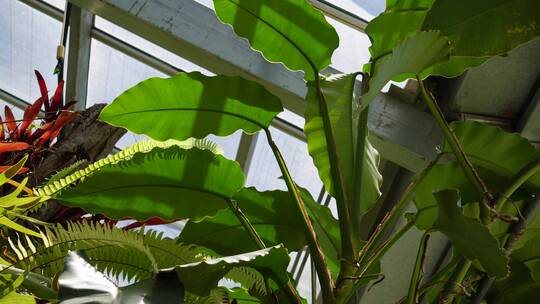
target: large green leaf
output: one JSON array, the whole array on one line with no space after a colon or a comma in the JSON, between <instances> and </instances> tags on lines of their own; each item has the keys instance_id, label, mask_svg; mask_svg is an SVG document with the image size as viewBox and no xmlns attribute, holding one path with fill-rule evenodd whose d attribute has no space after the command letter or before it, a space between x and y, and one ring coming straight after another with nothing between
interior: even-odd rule
<instances>
[{"instance_id":1,"label":"large green leaf","mask_svg":"<svg viewBox=\"0 0 540 304\"><path fill-rule=\"evenodd\" d=\"M142 303L179 304L184 303L184 289L182 284L174 273L166 272L157 274L156 277L123 287L118 287L104 275L87 262L87 258L81 253L70 252L65 259L64 271L59 275L58 280L59 289L58 298L62 303L82 304L87 303L113 304L118 303Z\"/></svg>"},{"instance_id":2,"label":"large green leaf","mask_svg":"<svg viewBox=\"0 0 540 304\"><path fill-rule=\"evenodd\" d=\"M266 59L272 62L280 62L292 70L304 70L307 80L313 80L321 70L328 66L333 52L339 44L339 39L335 30L326 21L323 14L317 10L306 0L214 0L214 7L217 15L222 22L232 25L236 34L249 40L252 47L262 53Z\"/></svg>"},{"instance_id":3,"label":"large green leaf","mask_svg":"<svg viewBox=\"0 0 540 304\"><path fill-rule=\"evenodd\" d=\"M393 48L392 54L387 56L382 59L375 65L373 74L369 83L369 90L362 95L362 107L367 106L379 93L382 88L391 80L399 76L403 78L411 78L417 76L424 78L428 76L424 71L438 62L444 61L448 58L450 50L447 39L437 31L430 31L428 32L418 32L401 41L397 46Z\"/></svg>"},{"instance_id":4,"label":"large green leaf","mask_svg":"<svg viewBox=\"0 0 540 304\"><path fill-rule=\"evenodd\" d=\"M280 100L258 84L240 77L218 76L209 77L197 72L179 74L169 78L151 78L140 83L124 92L101 112L100 119L116 126L124 127L137 134L146 134L154 139L161 140L171 139L184 140L191 137L202 138L210 134L221 136L227 136L240 129L248 133L252 133L268 126L277 113L282 111Z\"/></svg>"},{"instance_id":5,"label":"large green leaf","mask_svg":"<svg viewBox=\"0 0 540 304\"><path fill-rule=\"evenodd\" d=\"M172 147L167 149L155 148L151 152L135 154L130 160L104 166L98 171L82 180L79 185L62 192L57 198L67 205L80 207L92 213L103 213L109 217L117 219L127 217L143 220L153 217L159 217L165 219L198 218L214 214L219 210L227 207L227 200L233 197L236 192L241 189L244 183L244 175L237 162L228 160L220 155L216 155L208 151L195 148L185 150L178 147Z\"/></svg>"},{"instance_id":6,"label":"large green leaf","mask_svg":"<svg viewBox=\"0 0 540 304\"><path fill-rule=\"evenodd\" d=\"M540 151L535 148L529 141L521 136L517 133L509 133L498 127L491 126L477 122L453 122L451 126L459 140L463 149L473 164L486 169L499 175L505 177L512 177L528 164L540 158ZM540 188L540 172L528 180L527 184L535 188ZM450 152L450 147L446 144L443 151Z\"/></svg>"},{"instance_id":7,"label":"large green leaf","mask_svg":"<svg viewBox=\"0 0 540 304\"><path fill-rule=\"evenodd\" d=\"M399 0L392 3L388 3L385 11L369 22L366 28L366 32L370 38L372 43L370 50L372 61L376 61L385 56L390 54L395 46L402 40L412 34L421 29L424 22L425 15L433 3L433 0L410 1L411 0Z\"/></svg>"},{"instance_id":8,"label":"large green leaf","mask_svg":"<svg viewBox=\"0 0 540 304\"><path fill-rule=\"evenodd\" d=\"M264 275L273 279L282 284L287 284L289 280L287 272L287 268L289 261L289 256L287 250L282 246L276 246L268 248L233 256L229 256L190 264L179 265L174 268L185 288L194 294L202 296L208 295L212 288L216 287L218 282L232 269L236 267L250 267L256 269Z\"/></svg>"},{"instance_id":9,"label":"large green leaf","mask_svg":"<svg viewBox=\"0 0 540 304\"><path fill-rule=\"evenodd\" d=\"M540 35L540 25L538 21L538 11L540 11L540 2L536 0L478 0L474 1L464 0L437 0L427 14L423 26L423 30L440 30L449 40L452 47L451 56L449 61L433 67L429 73L449 77L453 77L462 73L466 69L481 64L492 56L501 55L526 42Z\"/></svg>"},{"instance_id":10,"label":"large green leaf","mask_svg":"<svg viewBox=\"0 0 540 304\"><path fill-rule=\"evenodd\" d=\"M540 237L536 236L538 237L528 240L524 246L513 252L511 258L522 262L529 268L531 277L536 283L540 284Z\"/></svg>"},{"instance_id":11,"label":"large green leaf","mask_svg":"<svg viewBox=\"0 0 540 304\"><path fill-rule=\"evenodd\" d=\"M307 245L303 223L297 210L288 193L283 191L258 192L253 188L245 188L235 195L234 199L242 211L249 219L254 228L267 246L273 246L282 243L290 251L299 251ZM231 255L256 250L256 246L232 211L226 209L218 212L215 216L207 218L201 221L191 221L186 224L179 238L182 243L195 244L206 247L222 255ZM322 249L328 259L329 267L336 276L339 271L339 250L340 238L338 222L332 215L328 208L315 202L308 192L301 189L302 196L307 208Z\"/></svg>"},{"instance_id":12,"label":"large green leaf","mask_svg":"<svg viewBox=\"0 0 540 304\"><path fill-rule=\"evenodd\" d=\"M540 3L536 0L478 0L474 1L462 0L437 0L427 14L424 24L423 29L428 30L439 30L447 36L452 46L452 54L462 56L474 56L478 57L493 56L506 53L517 46L530 40L540 34L540 27L538 16L540 9Z\"/></svg>"},{"instance_id":13,"label":"large green leaf","mask_svg":"<svg viewBox=\"0 0 540 304\"><path fill-rule=\"evenodd\" d=\"M487 228L477 221L464 216L461 209L458 205L460 199L457 191L453 190L444 190L435 193L438 205L438 214L434 228L438 230L447 236L458 251L462 253L468 260L478 260L487 273L491 276L495 276L499 278L505 277L508 272L507 264L508 260L505 254Z\"/></svg>"},{"instance_id":14,"label":"large green leaf","mask_svg":"<svg viewBox=\"0 0 540 304\"><path fill-rule=\"evenodd\" d=\"M518 261L513 261L510 263L511 271L509 276L503 280L495 282L494 288L491 288L489 293L486 298L486 303L492 304L527 303L536 303L538 299L538 295L540 294L540 284L533 281L527 268L524 264Z\"/></svg>"},{"instance_id":15,"label":"large green leaf","mask_svg":"<svg viewBox=\"0 0 540 304\"><path fill-rule=\"evenodd\" d=\"M519 172L525 166L540 157L540 152L525 139L516 133L508 133L500 128L476 122L453 122L451 126L459 140L465 152L474 165L490 191L496 193L504 189L509 179ZM436 201L433 195L433 191L447 189L459 189L462 204L481 201L481 197L477 190L470 184L461 167L456 161L435 165L425 177L415 190L414 200L417 208L424 211L416 222L417 226L422 229L428 229L436 219L433 215L436 211L429 208L436 207ZM536 192L540 187L540 174L536 174L529 179L523 187L529 191ZM450 147L444 145L443 153L451 153Z\"/></svg>"},{"instance_id":16,"label":"large green leaf","mask_svg":"<svg viewBox=\"0 0 540 304\"><path fill-rule=\"evenodd\" d=\"M288 192L278 191L259 192L254 188L244 188L233 197L238 206L247 217L259 235L269 247L283 243L286 248L295 251L303 248L306 244L303 227L296 208L292 203ZM225 209L218 212L215 216L207 218L202 221L191 221L186 224L178 240L188 244L195 244L206 247L222 255L232 255L257 250L258 248L235 215L230 209Z\"/></svg>"},{"instance_id":17,"label":"large green leaf","mask_svg":"<svg viewBox=\"0 0 540 304\"><path fill-rule=\"evenodd\" d=\"M355 187L361 187L361 197L357 200L362 204L358 208L363 213L371 208L380 195L380 186L382 182L382 177L378 171L379 155L366 138L364 151L360 168L355 168L355 147L357 140L357 125L359 121L358 103L353 99L356 74L334 75L320 79L320 88L325 98L331 126L330 126L336 145L337 160L330 159L325 131L323 123L323 113L321 113L314 83L308 83L308 93L306 110L305 114L306 122L304 129L308 145L308 150L312 158L327 192L334 196L335 189L330 168L330 164L337 164L340 172L348 200L352 202L356 198L352 198ZM360 182L354 182L354 169L361 170Z\"/></svg>"}]
</instances>

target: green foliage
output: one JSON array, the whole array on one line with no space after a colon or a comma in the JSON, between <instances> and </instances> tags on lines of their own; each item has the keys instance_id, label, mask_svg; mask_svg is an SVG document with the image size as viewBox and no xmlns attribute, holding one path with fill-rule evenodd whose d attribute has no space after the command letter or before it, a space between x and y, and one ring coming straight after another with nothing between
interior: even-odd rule
<instances>
[{"instance_id":1,"label":"green foliage","mask_svg":"<svg viewBox=\"0 0 540 304\"><path fill-rule=\"evenodd\" d=\"M145 220L155 216L165 219L200 218L214 214L219 210L227 207L227 201L243 186L244 176L238 164L223 157L204 150L200 150L196 148L185 150L178 147L171 147L166 149L154 148L151 152L136 154L129 160L104 166L98 171L82 180L76 188L69 188L56 197L67 205L81 207L90 212L102 213L111 218L119 219L127 216L139 220ZM198 202L196 207L191 203Z\"/></svg>"},{"instance_id":2,"label":"green foliage","mask_svg":"<svg viewBox=\"0 0 540 304\"><path fill-rule=\"evenodd\" d=\"M257 232L268 247L282 244L290 251L300 251L307 245L307 241L302 223L295 206L287 192L277 191L258 192L253 188L245 188L235 195L234 199L242 211L246 215ZM207 218L201 221L191 221L184 227L178 241L190 244L194 244L208 248L222 255L232 255L258 249L249 237L241 223L230 209L225 209L218 212L215 216ZM330 268L336 277L339 270L339 246L340 240L338 223L328 208L317 203L306 190L302 190L302 196L306 205L316 233L319 237L323 251L326 255Z\"/></svg>"},{"instance_id":3,"label":"green foliage","mask_svg":"<svg viewBox=\"0 0 540 304\"><path fill-rule=\"evenodd\" d=\"M152 78L144 81L126 91L117 98L101 112L100 119L112 125L123 127L137 134L145 134L157 140L199 138L203 138L210 134L221 136L227 136L240 129L248 133L253 133L267 127L276 114L283 110L279 99L270 93L262 86L254 82L239 77L219 76L206 76L197 72L179 74L169 78Z\"/></svg>"},{"instance_id":4,"label":"green foliage","mask_svg":"<svg viewBox=\"0 0 540 304\"><path fill-rule=\"evenodd\" d=\"M448 77L457 76L464 72L466 68L477 66L493 56L504 54L516 47L540 35L540 26L537 13L540 9L540 3L535 0L479 0L475 1L459 0L436 0L427 14L422 29L427 30L439 30L449 39L452 49L450 60L442 65L434 67L430 74L442 75Z\"/></svg>"},{"instance_id":5,"label":"green foliage","mask_svg":"<svg viewBox=\"0 0 540 304\"><path fill-rule=\"evenodd\" d=\"M497 242L490 233L488 229L479 222L464 216L461 209L458 205L460 199L456 190L444 190L439 192L435 193L438 205L438 215L435 223L434 228L445 234L450 240L457 250L470 260L478 260L487 273L491 276L502 278L506 276L508 272L507 263L507 258Z\"/></svg>"},{"instance_id":6,"label":"green foliage","mask_svg":"<svg viewBox=\"0 0 540 304\"><path fill-rule=\"evenodd\" d=\"M369 83L369 90L362 95L362 107L367 106L379 93L382 88L391 80L397 78L404 79L418 77L423 79L430 75L424 72L433 65L447 59L450 52L450 48L446 37L439 32L435 31L419 32L401 41L397 46L393 48L392 53L375 64L374 71Z\"/></svg>"},{"instance_id":7,"label":"green foliage","mask_svg":"<svg viewBox=\"0 0 540 304\"><path fill-rule=\"evenodd\" d=\"M99 160L91 164L80 170L73 172L61 171L53 176L62 175L67 172L69 175L55 179L51 179L43 185L34 189L34 192L38 195L44 197L56 195L60 192L66 189L75 183L100 170L102 167L115 164L119 162L130 160L136 153L146 153L151 151L155 148L167 148L175 146L185 149L197 148L203 150L208 150L216 154L222 154L221 149L216 144L204 139L189 139L184 141L168 140L163 142L151 140L145 140L139 141L132 145L125 148L119 152Z\"/></svg>"},{"instance_id":8,"label":"green foliage","mask_svg":"<svg viewBox=\"0 0 540 304\"><path fill-rule=\"evenodd\" d=\"M203 257L191 246L177 244L174 240L163 238L161 234L128 231L104 225L81 222L77 223L68 223L67 227L58 226L47 230L42 235L41 242L38 243L27 238L25 244L19 240L11 246L18 256L18 261L12 267L27 269L50 277L63 270L63 259L69 251L83 251L88 257L90 263L100 271L104 272L114 278L129 280L134 279L138 281L152 277L159 269L166 268L179 264L197 261ZM0 273L7 271L3 269Z\"/></svg>"},{"instance_id":9,"label":"green foliage","mask_svg":"<svg viewBox=\"0 0 540 304\"><path fill-rule=\"evenodd\" d=\"M507 241L510 224L500 222L490 215L520 216L519 211L510 211L509 206L488 206L482 183L497 199L525 206L540 188L540 173L533 172L528 180L506 192L507 186L528 165L540 159L540 152L518 135L476 123L453 123L456 140L425 90L422 80L431 75L455 76L540 35L537 13L540 9L538 0L388 0L385 12L373 20L365 30L371 40L371 61L364 66L364 73L320 76L339 43L337 33L307 0L213 0L217 17L270 61L304 72L307 84L305 132L310 153L326 190L337 200L339 222L305 190L297 188L267 128L282 109L280 100L258 83L237 77L219 75L210 77L196 72L146 80L119 95L99 116L104 121L165 142L142 142L79 170L80 162L60 171L44 185L33 191L40 197L21 195L28 179L10 181L22 167L25 159L0 174L0 186L9 181L18 188L0 199L0 225L28 235L9 234L7 257L17 262L0 271L3 297L24 297L14 292L33 275L59 276L59 299L81 303L88 300L77 291L83 288L91 298L100 294L112 301L156 303L169 296L176 302L199 303L273 303L277 297L284 303L301 303L287 271L290 251L298 251L309 245L325 303L347 303L358 287L378 276L380 258L413 224L391 233L412 195L419 210L414 222L420 229L440 231L448 237L458 253L475 263L477 270L451 264L436 276L445 280L459 276L454 283L457 287L468 274L484 272L499 279L488 295L489 303L530 302L538 291L540 275L538 232L540 216L536 216L511 255L500 248ZM363 216L380 200L382 179L378 170L379 156L368 140L368 105L390 80L399 81L418 77L426 101L452 146L443 148L441 161L419 174L395 210L373 225L374 231L367 241L360 238L359 228ZM240 130L250 134L264 130L290 191L257 192L254 188L244 188L244 175L238 163L223 158L217 146L202 139L209 135L226 136ZM153 232L133 232L85 221L44 229L40 235L11 219L30 220L20 212L49 198L110 219L163 220L190 219L178 240L167 239ZM415 302L418 286L430 281L420 280L426 241L422 242L409 293L409 302ZM243 287L230 290L216 285L223 278L233 279ZM132 280L137 283L120 289L110 279ZM355 96L356 76L362 75L362 97ZM506 279L509 254L512 272ZM41 235L41 243L29 237Z\"/></svg>"},{"instance_id":10,"label":"green foliage","mask_svg":"<svg viewBox=\"0 0 540 304\"><path fill-rule=\"evenodd\" d=\"M223 22L231 25L236 34L249 40L251 47L262 53L266 59L272 62L280 62L292 70L303 70L307 80L314 80L318 73L328 66L333 51L338 47L339 39L335 30L326 21L322 13L314 8L307 0L275 0L253 1L231 0L214 0L214 8L219 19Z\"/></svg>"},{"instance_id":11,"label":"green foliage","mask_svg":"<svg viewBox=\"0 0 540 304\"><path fill-rule=\"evenodd\" d=\"M66 256L65 263L65 268L60 274L58 278L59 291L58 292L58 299L63 303L83 304L96 301L98 298L100 303L146 303L151 304L156 303L184 303L184 292L182 284L176 275L168 273L159 273L155 277L123 287L118 287L112 282L102 273L90 265L89 261L80 253L71 252Z\"/></svg>"},{"instance_id":12,"label":"green foliage","mask_svg":"<svg viewBox=\"0 0 540 304\"><path fill-rule=\"evenodd\" d=\"M333 163L337 165L342 177L347 196L351 202L355 201L353 189L359 185L362 197L357 200L362 204L351 208L359 208L363 214L371 208L380 195L380 186L382 182L382 177L378 171L379 155L366 138L364 154L357 157L363 157L359 168L355 167L356 147L358 136L364 136L364 134L358 135L359 116L360 112L358 103L354 99L354 87L357 74L333 75L327 78L320 78L320 89L324 95L331 124L330 128L335 140L337 159L331 159L328 149L323 119L317 96L318 92L315 83L308 83L307 105L305 114L306 122L304 129L308 145L308 150L311 156L328 193L334 195L336 190L332 180L330 164ZM360 179L355 181L354 170L362 171Z\"/></svg>"},{"instance_id":13,"label":"green foliage","mask_svg":"<svg viewBox=\"0 0 540 304\"><path fill-rule=\"evenodd\" d=\"M176 272L186 288L196 295L206 296L229 271L235 267L239 267L248 266L256 269L265 275L273 278L282 284L286 284L289 280L286 270L289 260L288 251L281 246L275 246L264 249L233 256L224 257L190 264L179 265L175 267Z\"/></svg>"}]
</instances>

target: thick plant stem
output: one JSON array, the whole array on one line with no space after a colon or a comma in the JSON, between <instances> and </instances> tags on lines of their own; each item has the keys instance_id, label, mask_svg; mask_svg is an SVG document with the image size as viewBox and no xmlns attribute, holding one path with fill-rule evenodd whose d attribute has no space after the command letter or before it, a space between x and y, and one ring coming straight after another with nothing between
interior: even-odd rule
<instances>
[{"instance_id":1,"label":"thick plant stem","mask_svg":"<svg viewBox=\"0 0 540 304\"><path fill-rule=\"evenodd\" d=\"M439 303L452 303L456 293L459 291L457 287L461 284L472 264L472 261L468 260L463 257L461 257L454 271L449 279L444 286L442 291L439 296Z\"/></svg>"},{"instance_id":2,"label":"thick plant stem","mask_svg":"<svg viewBox=\"0 0 540 304\"><path fill-rule=\"evenodd\" d=\"M247 217L234 201L228 199L228 204L230 209L241 223L244 228L248 233L259 249L263 249L268 248L264 242L255 229ZM284 287L285 292L289 298L293 303L301 304L302 302L301 298L292 283L292 279L290 279ZM267 286L269 294L273 291Z\"/></svg>"},{"instance_id":3,"label":"thick plant stem","mask_svg":"<svg viewBox=\"0 0 540 304\"><path fill-rule=\"evenodd\" d=\"M7 183L11 185L16 187L20 187L21 185L20 183L10 179L7 179L6 182ZM34 196L34 192L29 188L25 186L21 189L25 192L30 196Z\"/></svg>"},{"instance_id":4,"label":"thick plant stem","mask_svg":"<svg viewBox=\"0 0 540 304\"><path fill-rule=\"evenodd\" d=\"M426 89L423 80L417 77L420 86L421 94L424 100L442 131L445 138L459 163L464 171L466 176L483 198L483 204L481 205L482 219L483 223L486 224L490 221L490 207L493 207L494 199L492 195L487 188L485 184L468 158L462 148L455 134L450 127L437 103Z\"/></svg>"},{"instance_id":5,"label":"thick plant stem","mask_svg":"<svg viewBox=\"0 0 540 304\"><path fill-rule=\"evenodd\" d=\"M417 255L415 265L412 276L410 282L407 298L407 304L418 304L418 289L423 266L424 264L426 251L427 247L427 243L430 236L428 231L421 238Z\"/></svg>"},{"instance_id":6,"label":"thick plant stem","mask_svg":"<svg viewBox=\"0 0 540 304\"><path fill-rule=\"evenodd\" d=\"M379 261L398 240L414 226L414 221L410 221L399 229L394 235L378 248L371 258L366 262L361 264L359 268L353 276L356 277L365 277L370 275L366 274L371 270L375 263ZM356 281L352 286L342 285L338 286L338 290L336 292L336 299L335 303L347 303L353 295L355 290L358 288Z\"/></svg>"},{"instance_id":7,"label":"thick plant stem","mask_svg":"<svg viewBox=\"0 0 540 304\"><path fill-rule=\"evenodd\" d=\"M334 283L323 252L320 246L306 208L299 191L294 183L283 158L268 129L264 129L266 134L267 140L274 155L277 161L289 192L293 200L296 204L302 218L307 240L310 250L317 272L320 281L324 302L329 304L333 299L333 293Z\"/></svg>"}]
</instances>

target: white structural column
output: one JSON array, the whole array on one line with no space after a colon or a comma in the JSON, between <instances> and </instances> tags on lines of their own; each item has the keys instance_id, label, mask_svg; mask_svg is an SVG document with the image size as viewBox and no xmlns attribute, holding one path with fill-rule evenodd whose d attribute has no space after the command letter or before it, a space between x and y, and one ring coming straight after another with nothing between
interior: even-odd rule
<instances>
[{"instance_id":1,"label":"white structural column","mask_svg":"<svg viewBox=\"0 0 540 304\"><path fill-rule=\"evenodd\" d=\"M213 72L241 76L258 81L282 99L286 108L302 116L305 106L304 97L307 90L302 73L290 71L282 65L267 62L259 53L252 50L246 40L236 36L230 27L221 23L211 9L192 0L71 0L69 1L104 18ZM369 126L375 147L379 149L383 157L413 171L419 171L435 153L435 146L440 143L441 137L436 125L431 116L412 106L382 94L373 103L370 109Z\"/></svg>"},{"instance_id":2,"label":"white structural column","mask_svg":"<svg viewBox=\"0 0 540 304\"><path fill-rule=\"evenodd\" d=\"M66 91L65 89L66 102L74 99L78 101L75 105L75 110L84 110L86 106L89 67L91 44L91 39L90 34L92 30L93 22L93 14L86 10L72 4L69 26L69 36L67 44L69 45L68 52L66 59L67 67L66 80Z\"/></svg>"}]
</instances>

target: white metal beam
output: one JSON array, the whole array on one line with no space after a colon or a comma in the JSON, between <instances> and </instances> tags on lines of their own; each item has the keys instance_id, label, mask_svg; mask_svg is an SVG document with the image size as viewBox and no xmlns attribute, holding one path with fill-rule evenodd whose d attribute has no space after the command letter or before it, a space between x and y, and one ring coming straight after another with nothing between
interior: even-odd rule
<instances>
[{"instance_id":1,"label":"white metal beam","mask_svg":"<svg viewBox=\"0 0 540 304\"><path fill-rule=\"evenodd\" d=\"M148 1L126 0L70 0L70 1L171 51L214 72L232 75L239 75L256 80L282 99L286 108L302 116L305 105L304 98L307 89L301 72L292 72L281 65L267 62L259 53L252 50L246 40L236 36L229 26L222 24L211 9L191 0L158 0ZM440 134L431 116L411 106L384 95L380 95L370 108L369 124L373 142L384 157L410 170L417 171L425 166L427 160L435 154L435 147L441 140Z\"/></svg>"},{"instance_id":2,"label":"white metal beam","mask_svg":"<svg viewBox=\"0 0 540 304\"><path fill-rule=\"evenodd\" d=\"M71 8L71 14L69 24L69 37L67 41L68 47L66 83L65 97L67 101L74 99L78 100L74 107L75 110L84 110L86 107L86 102L88 81L91 43L91 39L90 35L93 25L93 14L85 9L72 5Z\"/></svg>"}]
</instances>

